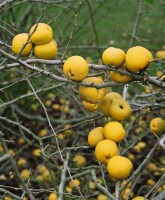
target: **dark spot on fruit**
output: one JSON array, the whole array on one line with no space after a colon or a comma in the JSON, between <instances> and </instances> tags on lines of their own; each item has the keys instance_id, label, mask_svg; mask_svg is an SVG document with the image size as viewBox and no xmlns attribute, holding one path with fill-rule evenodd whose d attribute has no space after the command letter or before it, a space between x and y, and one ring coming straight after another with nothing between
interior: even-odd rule
<instances>
[{"instance_id":1,"label":"dark spot on fruit","mask_svg":"<svg viewBox=\"0 0 165 200\"><path fill-rule=\"evenodd\" d=\"M70 69L69 74L70 72L70 76L74 76L74 73L73 75Z\"/></svg>"}]
</instances>

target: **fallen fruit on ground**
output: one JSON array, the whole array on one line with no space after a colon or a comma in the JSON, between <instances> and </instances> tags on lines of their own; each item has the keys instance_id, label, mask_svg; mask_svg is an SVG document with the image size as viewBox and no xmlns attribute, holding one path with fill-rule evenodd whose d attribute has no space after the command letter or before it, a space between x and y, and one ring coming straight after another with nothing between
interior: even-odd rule
<instances>
[{"instance_id":1,"label":"fallen fruit on ground","mask_svg":"<svg viewBox=\"0 0 165 200\"><path fill-rule=\"evenodd\" d=\"M133 197L133 191L132 193L130 187L127 186L127 187L124 191L122 195L122 200L127 200L128 195L131 197Z\"/></svg>"},{"instance_id":2,"label":"fallen fruit on ground","mask_svg":"<svg viewBox=\"0 0 165 200\"><path fill-rule=\"evenodd\" d=\"M85 167L87 163L87 161L85 157L81 155L75 155L73 159L74 162L76 167Z\"/></svg>"},{"instance_id":3,"label":"fallen fruit on ground","mask_svg":"<svg viewBox=\"0 0 165 200\"><path fill-rule=\"evenodd\" d=\"M42 176L44 181L50 183L52 181L51 178L50 171L47 169L43 171Z\"/></svg>"},{"instance_id":4,"label":"fallen fruit on ground","mask_svg":"<svg viewBox=\"0 0 165 200\"><path fill-rule=\"evenodd\" d=\"M106 195L102 194L100 194L99 196L98 194L97 200L108 200L108 197Z\"/></svg>"},{"instance_id":5,"label":"fallen fruit on ground","mask_svg":"<svg viewBox=\"0 0 165 200\"><path fill-rule=\"evenodd\" d=\"M58 198L56 193L54 192L53 192L49 194L48 199L49 200L57 200Z\"/></svg>"},{"instance_id":6,"label":"fallen fruit on ground","mask_svg":"<svg viewBox=\"0 0 165 200\"><path fill-rule=\"evenodd\" d=\"M23 169L20 173L20 174L24 181L27 181L28 180L30 175L30 171L27 169Z\"/></svg>"},{"instance_id":7,"label":"fallen fruit on ground","mask_svg":"<svg viewBox=\"0 0 165 200\"><path fill-rule=\"evenodd\" d=\"M73 179L73 182L72 179L70 182L69 180L68 186L73 189L73 188L81 186L79 185L81 184L79 179Z\"/></svg>"},{"instance_id":8,"label":"fallen fruit on ground","mask_svg":"<svg viewBox=\"0 0 165 200\"><path fill-rule=\"evenodd\" d=\"M17 162L17 166L20 167L27 164L27 160L24 158L19 158Z\"/></svg>"},{"instance_id":9,"label":"fallen fruit on ground","mask_svg":"<svg viewBox=\"0 0 165 200\"><path fill-rule=\"evenodd\" d=\"M7 196L3 199L6 200L13 200L10 196Z\"/></svg>"},{"instance_id":10,"label":"fallen fruit on ground","mask_svg":"<svg viewBox=\"0 0 165 200\"><path fill-rule=\"evenodd\" d=\"M46 166L42 164L37 165L37 168L36 168L39 173L41 174L46 170L47 170Z\"/></svg>"},{"instance_id":11,"label":"fallen fruit on ground","mask_svg":"<svg viewBox=\"0 0 165 200\"><path fill-rule=\"evenodd\" d=\"M32 153L33 156L40 157L41 155L41 149L37 148L38 149L34 149Z\"/></svg>"}]
</instances>

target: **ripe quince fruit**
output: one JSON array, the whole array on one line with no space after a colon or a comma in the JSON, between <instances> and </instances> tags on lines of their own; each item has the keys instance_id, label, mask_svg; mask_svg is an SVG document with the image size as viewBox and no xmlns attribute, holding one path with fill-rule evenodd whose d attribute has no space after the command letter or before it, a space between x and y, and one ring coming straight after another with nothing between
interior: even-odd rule
<instances>
[{"instance_id":1,"label":"ripe quince fruit","mask_svg":"<svg viewBox=\"0 0 165 200\"><path fill-rule=\"evenodd\" d=\"M91 86L80 86L79 89L79 93L81 94L81 98L87 102L97 104L95 103L99 103L104 97L107 92L107 88L102 88L98 89L92 86L94 84L102 84L105 82L101 79L103 78L97 77L90 77L83 80L84 83L91 83Z\"/></svg>"},{"instance_id":2,"label":"ripe quince fruit","mask_svg":"<svg viewBox=\"0 0 165 200\"><path fill-rule=\"evenodd\" d=\"M22 48L28 40L28 34L26 33L21 33L19 34L18 34L13 38L12 43L12 50L15 54L19 54L19 52L20 52ZM32 44L30 40L23 50L20 55L20 56L25 57L29 55L32 49Z\"/></svg>"},{"instance_id":3,"label":"ripe quince fruit","mask_svg":"<svg viewBox=\"0 0 165 200\"><path fill-rule=\"evenodd\" d=\"M124 83L129 81L132 80L132 77L130 76L119 73L120 72L111 71L110 73L110 77L112 81L119 83ZM124 69L126 68L124 67L119 67Z\"/></svg>"},{"instance_id":4,"label":"ripe quince fruit","mask_svg":"<svg viewBox=\"0 0 165 200\"><path fill-rule=\"evenodd\" d=\"M99 196L98 194L97 200L108 200L108 197L106 195L102 194L100 194Z\"/></svg>"},{"instance_id":5,"label":"ripe quince fruit","mask_svg":"<svg viewBox=\"0 0 165 200\"><path fill-rule=\"evenodd\" d=\"M82 167L85 167L87 163L87 161L85 157L81 155L75 155L73 159L73 160L75 163L76 167L80 167L78 168Z\"/></svg>"},{"instance_id":6,"label":"ripe quince fruit","mask_svg":"<svg viewBox=\"0 0 165 200\"><path fill-rule=\"evenodd\" d=\"M134 193L132 192L131 191L130 187L126 186L128 187L123 191L122 196L122 200L126 200L129 194L130 197L133 197Z\"/></svg>"},{"instance_id":7,"label":"ripe quince fruit","mask_svg":"<svg viewBox=\"0 0 165 200\"><path fill-rule=\"evenodd\" d=\"M67 77L72 80L77 81L81 81L87 77L88 75L88 71L89 69L87 61L82 57L77 55L73 56L72 56L68 58L65 62L63 66L63 71L66 77Z\"/></svg>"},{"instance_id":8,"label":"ripe quince fruit","mask_svg":"<svg viewBox=\"0 0 165 200\"><path fill-rule=\"evenodd\" d=\"M58 198L57 194L54 192L53 192L49 194L48 199L49 200L57 200Z\"/></svg>"},{"instance_id":9,"label":"ripe quince fruit","mask_svg":"<svg viewBox=\"0 0 165 200\"><path fill-rule=\"evenodd\" d=\"M127 178L130 174L131 170L133 169L133 165L131 161L127 158L123 156L115 156L110 159L109 160L107 165L107 169L110 176L117 179L123 179Z\"/></svg>"},{"instance_id":10,"label":"ripe quince fruit","mask_svg":"<svg viewBox=\"0 0 165 200\"><path fill-rule=\"evenodd\" d=\"M123 64L125 59L125 53L122 49L111 47L108 48L104 51L102 55L102 59L104 63L104 64L108 65L112 65L112 67L117 67Z\"/></svg>"},{"instance_id":11,"label":"ripe quince fruit","mask_svg":"<svg viewBox=\"0 0 165 200\"><path fill-rule=\"evenodd\" d=\"M156 58L161 59L165 59L165 50L159 50L161 51L157 51L156 54Z\"/></svg>"},{"instance_id":12,"label":"ripe quince fruit","mask_svg":"<svg viewBox=\"0 0 165 200\"><path fill-rule=\"evenodd\" d=\"M134 46L136 47L129 48L126 54L125 61L125 65L128 70L132 72L138 72L146 68L150 63L153 59L151 52L147 49L141 46Z\"/></svg>"},{"instance_id":13,"label":"ripe quince fruit","mask_svg":"<svg viewBox=\"0 0 165 200\"><path fill-rule=\"evenodd\" d=\"M23 169L20 173L20 174L23 179L23 180L27 181L28 180L30 175L30 171L27 169Z\"/></svg>"},{"instance_id":14,"label":"ripe quince fruit","mask_svg":"<svg viewBox=\"0 0 165 200\"><path fill-rule=\"evenodd\" d=\"M100 163L107 164L110 158L112 158L114 156L118 155L118 148L115 142L111 140L107 139L105 139L99 142L98 143L96 146L95 150L95 154L96 158Z\"/></svg>"},{"instance_id":15,"label":"ripe quince fruit","mask_svg":"<svg viewBox=\"0 0 165 200\"><path fill-rule=\"evenodd\" d=\"M83 105L85 109L91 112L95 111L98 107L98 103L94 104L92 104L83 100Z\"/></svg>"},{"instance_id":16,"label":"ripe quince fruit","mask_svg":"<svg viewBox=\"0 0 165 200\"><path fill-rule=\"evenodd\" d=\"M99 143L97 142L101 142L100 141L105 139L104 136L103 131L103 127L98 127L93 129L89 132L88 137L88 144L93 147L94 147Z\"/></svg>"},{"instance_id":17,"label":"ripe quince fruit","mask_svg":"<svg viewBox=\"0 0 165 200\"><path fill-rule=\"evenodd\" d=\"M135 197L131 200L145 200L145 198L141 196L136 196L138 197ZM146 198L146 200L147 200L147 199Z\"/></svg>"},{"instance_id":18,"label":"ripe quince fruit","mask_svg":"<svg viewBox=\"0 0 165 200\"><path fill-rule=\"evenodd\" d=\"M112 99L122 99L122 96L118 93L114 92L111 92L107 93L104 97L102 101L101 100L98 106L99 110L106 116L110 116L109 113L109 108L112 102Z\"/></svg>"},{"instance_id":19,"label":"ripe quince fruit","mask_svg":"<svg viewBox=\"0 0 165 200\"><path fill-rule=\"evenodd\" d=\"M73 182L72 179L70 182L69 180L68 186L73 189L73 188L78 187L79 187L81 183L79 179L73 179Z\"/></svg>"},{"instance_id":20,"label":"ripe quince fruit","mask_svg":"<svg viewBox=\"0 0 165 200\"><path fill-rule=\"evenodd\" d=\"M150 130L156 134L163 134L161 133L165 132L165 121L161 118L159 117L157 117L153 119L150 121Z\"/></svg>"},{"instance_id":21,"label":"ripe quince fruit","mask_svg":"<svg viewBox=\"0 0 165 200\"><path fill-rule=\"evenodd\" d=\"M109 108L109 115L116 120L121 121L127 119L131 114L131 108L128 102L122 99L112 99L112 101Z\"/></svg>"},{"instance_id":22,"label":"ripe quince fruit","mask_svg":"<svg viewBox=\"0 0 165 200\"><path fill-rule=\"evenodd\" d=\"M34 25L33 25L30 30L30 34L32 34L30 38L30 40L31 40L33 44L37 45L41 45L49 43L53 38L53 32L52 28L48 25L44 23L39 23Z\"/></svg>"},{"instance_id":23,"label":"ripe quince fruit","mask_svg":"<svg viewBox=\"0 0 165 200\"><path fill-rule=\"evenodd\" d=\"M103 131L104 137L107 139L109 139L117 143L121 142L125 137L126 133L125 129L124 129L122 124L120 122L114 121L112 121L108 123L104 126Z\"/></svg>"},{"instance_id":24,"label":"ripe quince fruit","mask_svg":"<svg viewBox=\"0 0 165 200\"><path fill-rule=\"evenodd\" d=\"M57 54L58 50L57 44L55 40L54 39L52 40L48 43L40 45L35 46L34 49L34 56L37 58L41 59L45 59L49 60L55 58Z\"/></svg>"}]
</instances>

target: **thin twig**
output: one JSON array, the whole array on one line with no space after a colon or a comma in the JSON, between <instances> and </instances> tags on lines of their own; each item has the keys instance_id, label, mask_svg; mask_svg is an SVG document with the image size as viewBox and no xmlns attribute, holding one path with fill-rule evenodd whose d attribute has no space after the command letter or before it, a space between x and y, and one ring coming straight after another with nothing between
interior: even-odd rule
<instances>
[{"instance_id":1,"label":"thin twig","mask_svg":"<svg viewBox=\"0 0 165 200\"><path fill-rule=\"evenodd\" d=\"M64 59L67 53L69 45L70 45L71 41L71 40L73 37L74 32L78 24L78 18L80 14L82 3L82 1L80 1L78 7L78 11L76 15L75 16L75 22L71 32L70 35L67 45L63 54L61 58L61 60L65 60Z\"/></svg>"},{"instance_id":2,"label":"thin twig","mask_svg":"<svg viewBox=\"0 0 165 200\"><path fill-rule=\"evenodd\" d=\"M130 47L132 47L135 39L136 34L140 20L140 19L142 12L143 0L139 0L138 6L138 10L136 18L133 29L131 40L129 46Z\"/></svg>"},{"instance_id":3,"label":"thin twig","mask_svg":"<svg viewBox=\"0 0 165 200\"><path fill-rule=\"evenodd\" d=\"M0 192L4 192L2 193L7 194L9 195L15 199L18 200L22 200L22 198L16 195L5 189L1 188L0 187Z\"/></svg>"},{"instance_id":4,"label":"thin twig","mask_svg":"<svg viewBox=\"0 0 165 200\"><path fill-rule=\"evenodd\" d=\"M142 10L143 0L139 0L138 9L138 10L136 18L133 29L131 40L129 46L130 47L132 47L135 39L136 38L136 34L140 20L141 14L142 14ZM126 100L127 92L128 92L129 84L125 84L124 86L123 95L123 99Z\"/></svg>"},{"instance_id":5,"label":"thin twig","mask_svg":"<svg viewBox=\"0 0 165 200\"><path fill-rule=\"evenodd\" d=\"M86 0L88 5L90 15L92 23L93 30L96 40L96 46L100 46L99 43L99 39L96 29L93 15L95 14L93 13L91 4L89 0ZM98 51L101 58L102 56L102 54L100 48L98 48Z\"/></svg>"},{"instance_id":6,"label":"thin twig","mask_svg":"<svg viewBox=\"0 0 165 200\"><path fill-rule=\"evenodd\" d=\"M59 194L58 200L62 200L63 198L63 192L64 186L66 175L68 165L69 161L69 154L67 151L66 156L66 158L64 162L64 165L61 176L61 180L59 186L58 194Z\"/></svg>"},{"instance_id":7,"label":"thin twig","mask_svg":"<svg viewBox=\"0 0 165 200\"><path fill-rule=\"evenodd\" d=\"M104 194L108 196L108 198L111 198L109 199L115 200L115 197L104 187L100 184L98 183L95 172L93 169L91 172L92 178L99 190L101 190Z\"/></svg>"},{"instance_id":8,"label":"thin twig","mask_svg":"<svg viewBox=\"0 0 165 200\"><path fill-rule=\"evenodd\" d=\"M119 190L120 186L120 182L122 181L118 180L116 183L115 190L115 200L119 200L119 196L120 192Z\"/></svg>"},{"instance_id":9,"label":"thin twig","mask_svg":"<svg viewBox=\"0 0 165 200\"><path fill-rule=\"evenodd\" d=\"M1 117L0 115L0 120L4 121L10 124L15 125L19 127L30 135L32 135L35 140L37 140L40 144L41 141L39 137L34 134L31 130L22 125L22 124L11 120L6 117Z\"/></svg>"},{"instance_id":10,"label":"thin twig","mask_svg":"<svg viewBox=\"0 0 165 200\"><path fill-rule=\"evenodd\" d=\"M0 162L2 162L6 160L10 157L10 154L4 154L4 155L0 157Z\"/></svg>"}]
</instances>

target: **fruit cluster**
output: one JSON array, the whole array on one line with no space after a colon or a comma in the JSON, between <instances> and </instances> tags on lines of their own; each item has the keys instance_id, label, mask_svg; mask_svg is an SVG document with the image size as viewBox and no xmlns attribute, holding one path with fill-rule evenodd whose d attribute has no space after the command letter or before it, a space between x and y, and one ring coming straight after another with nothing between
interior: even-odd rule
<instances>
[{"instance_id":1,"label":"fruit cluster","mask_svg":"<svg viewBox=\"0 0 165 200\"><path fill-rule=\"evenodd\" d=\"M33 48L33 53L36 58L43 59L52 59L56 57L57 53L57 43L53 37L53 32L52 28L48 25L44 23L39 23L32 26L29 32L29 34L25 33L21 33L15 36L12 41L12 51L16 54L23 57L29 56Z\"/></svg>"},{"instance_id":2,"label":"fruit cluster","mask_svg":"<svg viewBox=\"0 0 165 200\"><path fill-rule=\"evenodd\" d=\"M96 158L99 162L104 164L107 165L107 169L110 176L117 179L123 179L129 176L130 173L133 167L132 163L128 158L119 155L119 150L116 143L120 143L125 137L126 136L126 132L121 123L117 121L110 121L103 127L98 127L90 131L88 135L88 143L91 147L95 147L95 154Z\"/></svg>"},{"instance_id":3,"label":"fruit cluster","mask_svg":"<svg viewBox=\"0 0 165 200\"><path fill-rule=\"evenodd\" d=\"M152 61L153 59L151 52L147 49L143 47L139 46L136 46L129 49L128 50L126 54L122 49L111 47L107 48L103 53L102 56L102 60L104 64L109 65L114 68L117 68L127 69L128 71L136 73L142 71L147 68ZM84 80L88 75L88 65L86 61L80 56L75 55L77 56L72 56L67 59L63 67L63 69L65 76L72 80L76 81L80 81L93 82L97 84L104 83L100 80L95 79L91 80L91 79ZM114 70L110 72L110 77L112 81L121 83L130 81L132 78L131 76L120 74L119 72L115 72L115 69Z\"/></svg>"},{"instance_id":4,"label":"fruit cluster","mask_svg":"<svg viewBox=\"0 0 165 200\"><path fill-rule=\"evenodd\" d=\"M109 116L118 121L112 121L107 124L103 127L98 127L94 129L89 133L88 138L88 142L90 146L95 147L96 145L95 151L95 155L97 159L100 163L106 164L109 173L111 177L115 178L120 179L126 178L130 173L133 167L132 163L127 157L119 156L119 152L118 148L116 144L120 142L124 139L125 135L125 131L122 125L119 121L127 119L131 113L131 108L128 103L124 100L120 94L113 92L107 93L107 87L102 88L98 88L91 86L94 84L102 84L104 83L101 77L90 77L86 78L88 75L88 65L86 61L82 57L78 56L72 56L65 61L63 68L64 74L69 78L75 81L81 81L84 83L91 84L88 86L79 86L79 92L83 101L84 107L90 111L92 111L98 108L105 116ZM124 165L120 165L121 162Z\"/></svg>"},{"instance_id":5,"label":"fruit cluster","mask_svg":"<svg viewBox=\"0 0 165 200\"><path fill-rule=\"evenodd\" d=\"M102 56L103 62L107 65L111 65L114 67L119 67L124 65L130 72L138 72L146 68L150 63L153 59L151 52L147 49L143 47L139 46L137 46L129 48L126 54L125 53L122 49L120 49L112 47L108 48L104 51Z\"/></svg>"},{"instance_id":6,"label":"fruit cluster","mask_svg":"<svg viewBox=\"0 0 165 200\"><path fill-rule=\"evenodd\" d=\"M145 69L151 62L153 60L151 52L147 49L143 47L139 46L136 46L129 49L128 50L126 54L125 53L122 49L112 47L108 48L103 52L102 57L104 64L109 65L110 65L115 68L116 67L120 67L120 68L129 70L131 72L139 72ZM120 82L118 83L124 82L122 83L130 81L133 78L130 76L124 75L114 71L111 71L110 74L110 78L115 82Z\"/></svg>"},{"instance_id":7,"label":"fruit cluster","mask_svg":"<svg viewBox=\"0 0 165 200\"><path fill-rule=\"evenodd\" d=\"M107 92L108 91L106 87L99 87L100 84L105 84L101 77L88 77L88 73L89 69L88 64L86 60L80 56L75 55L68 58L65 62L63 66L63 71L65 76L70 79L76 81L81 81L85 84L79 87L79 92L83 100L83 104L86 109L90 111L95 111L98 107L105 116L109 116L117 120L124 120L131 114L131 109L128 103L119 95L116 96L114 101ZM102 59L105 65L110 65L114 68L123 68L131 72L139 72L147 68L152 61L152 56L151 52L147 49L140 46L136 46L129 49L126 53L121 49L110 47L105 50L102 55ZM131 81L132 77L125 75L119 73L111 70L110 75L111 80L117 82L126 82ZM92 87L93 84L97 85L97 87ZM120 115L115 113L120 112Z\"/></svg>"},{"instance_id":8,"label":"fruit cluster","mask_svg":"<svg viewBox=\"0 0 165 200\"><path fill-rule=\"evenodd\" d=\"M75 55L68 58L65 62L63 67L63 71L66 77L72 80L77 81L81 81L90 85L84 85L79 87L79 93L83 101L83 105L87 110L92 111L99 109L106 117L110 117L117 121L112 121L108 123L103 127L98 127L89 132L88 138L88 142L90 146L95 147L95 155L97 160L101 163L106 164L110 176L117 179L122 179L128 177L133 167L131 161L127 158L119 155L119 151L116 143L121 142L124 138L126 134L124 129L122 125L119 121L127 119L131 114L131 108L128 102L123 99L121 95L115 92L111 92L107 93L107 87L94 87L93 84L99 85L104 83L101 77L87 77L89 69L88 64L85 59L80 56ZM112 47L108 48L103 52L102 57L104 64L109 65L113 67L118 67L125 68L131 72L139 72L145 69L152 61L152 56L151 52L143 47L137 46L129 49L126 55L123 50L116 48ZM118 82L126 82L132 79L130 76L123 75L117 72L111 71L110 74L111 80ZM150 128L154 133L164 131L164 121L160 122L156 122L162 120L152 120ZM155 123L162 123L160 131L159 125L155 125ZM121 162L124 165L120 165Z\"/></svg>"}]
</instances>

